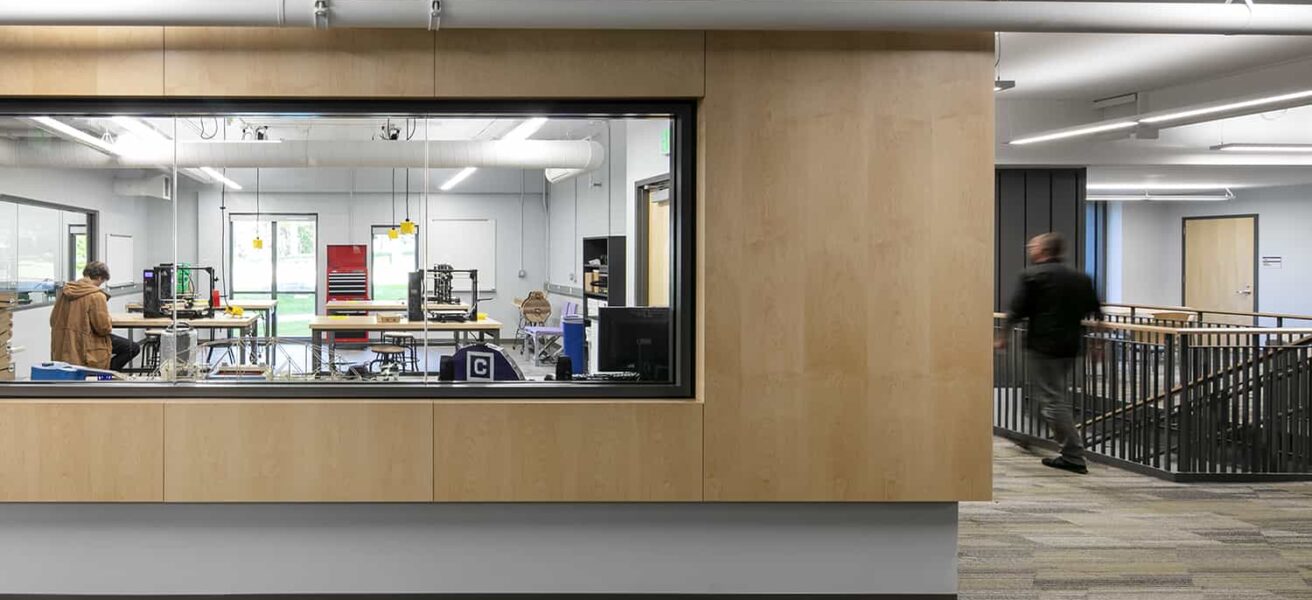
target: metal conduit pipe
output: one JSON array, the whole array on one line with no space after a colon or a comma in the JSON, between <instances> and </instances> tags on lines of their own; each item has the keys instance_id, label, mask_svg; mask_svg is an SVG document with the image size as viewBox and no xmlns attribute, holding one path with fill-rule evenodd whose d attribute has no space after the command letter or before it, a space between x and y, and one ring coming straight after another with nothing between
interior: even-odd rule
<instances>
[{"instance_id":1,"label":"metal conduit pipe","mask_svg":"<svg viewBox=\"0 0 1312 600\"><path fill-rule=\"evenodd\" d=\"M939 0L279 0L63 0L56 2L8 2L0 4L0 25L158 25L372 28L434 28L836 30L963 30L986 31L1250 34L1312 35L1312 5L1222 3L1031 1Z\"/></svg>"},{"instance_id":2,"label":"metal conduit pipe","mask_svg":"<svg viewBox=\"0 0 1312 600\"><path fill-rule=\"evenodd\" d=\"M176 144L176 167L249 168L366 167L385 168L459 168L468 167L534 169L554 168L592 170L601 167L605 161L605 148L599 143L583 140L449 141L318 141L289 140L278 142L235 143L209 142L180 142ZM174 144L164 144L154 151L144 151L122 156L107 155L75 143L54 140L20 142L0 140L0 166L21 167L105 168L138 168L174 164Z\"/></svg>"}]
</instances>

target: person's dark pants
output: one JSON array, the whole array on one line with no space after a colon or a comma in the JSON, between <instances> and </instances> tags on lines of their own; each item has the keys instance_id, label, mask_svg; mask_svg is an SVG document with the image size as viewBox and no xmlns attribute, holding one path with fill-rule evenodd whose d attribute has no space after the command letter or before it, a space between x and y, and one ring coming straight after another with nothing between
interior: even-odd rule
<instances>
[{"instance_id":1,"label":"person's dark pants","mask_svg":"<svg viewBox=\"0 0 1312 600\"><path fill-rule=\"evenodd\" d=\"M140 354L141 350L140 344L121 336L111 334L110 337L112 345L112 353L110 369L114 371L121 371L136 357Z\"/></svg>"},{"instance_id":2,"label":"person's dark pants","mask_svg":"<svg viewBox=\"0 0 1312 600\"><path fill-rule=\"evenodd\" d=\"M1041 415L1061 447L1061 455L1071 464L1085 465L1084 450L1080 434L1075 425L1073 405L1069 385L1075 367L1075 359L1051 357L1031 351L1027 355L1027 368L1032 396L1037 400Z\"/></svg>"}]
</instances>

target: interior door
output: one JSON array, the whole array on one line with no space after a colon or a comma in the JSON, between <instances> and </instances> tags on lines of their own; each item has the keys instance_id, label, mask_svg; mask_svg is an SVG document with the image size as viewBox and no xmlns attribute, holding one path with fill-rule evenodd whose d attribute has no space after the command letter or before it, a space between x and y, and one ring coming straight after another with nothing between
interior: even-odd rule
<instances>
[{"instance_id":1,"label":"interior door","mask_svg":"<svg viewBox=\"0 0 1312 600\"><path fill-rule=\"evenodd\" d=\"M671 232L669 190L668 186L647 189L648 214L647 251L647 305L655 307L668 307L670 303L670 238Z\"/></svg>"},{"instance_id":2,"label":"interior door","mask_svg":"<svg viewBox=\"0 0 1312 600\"><path fill-rule=\"evenodd\" d=\"M1185 305L1196 309L1255 312L1257 308L1256 251L1257 216L1238 216L1217 218L1186 218L1183 225L1184 243L1183 284ZM1249 325L1253 324L1253 318L1240 317L1208 316L1209 320Z\"/></svg>"}]
</instances>

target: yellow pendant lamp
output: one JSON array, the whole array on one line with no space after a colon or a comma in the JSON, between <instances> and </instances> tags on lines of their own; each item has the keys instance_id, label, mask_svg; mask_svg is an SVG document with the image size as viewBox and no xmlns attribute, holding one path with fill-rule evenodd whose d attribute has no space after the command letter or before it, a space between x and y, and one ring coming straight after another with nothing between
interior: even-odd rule
<instances>
[{"instance_id":1,"label":"yellow pendant lamp","mask_svg":"<svg viewBox=\"0 0 1312 600\"><path fill-rule=\"evenodd\" d=\"M263 249L264 243L259 235L260 215L260 171L257 167L256 210L256 235L252 242L252 247L257 250Z\"/></svg>"},{"instance_id":2,"label":"yellow pendant lamp","mask_svg":"<svg viewBox=\"0 0 1312 600\"><path fill-rule=\"evenodd\" d=\"M409 217L409 197L410 193L409 184L410 180L409 175L409 170L407 167L406 172L405 203L406 219L400 223L400 233L407 235L414 235L417 230L417 226Z\"/></svg>"}]
</instances>

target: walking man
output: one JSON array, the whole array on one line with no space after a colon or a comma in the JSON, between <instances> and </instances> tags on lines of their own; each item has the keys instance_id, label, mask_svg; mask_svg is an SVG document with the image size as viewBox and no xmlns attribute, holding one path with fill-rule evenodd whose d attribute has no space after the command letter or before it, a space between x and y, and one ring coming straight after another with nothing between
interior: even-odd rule
<instances>
[{"instance_id":1,"label":"walking man","mask_svg":"<svg viewBox=\"0 0 1312 600\"><path fill-rule=\"evenodd\" d=\"M1074 423L1074 413L1068 390L1076 359L1082 346L1083 321L1087 316L1102 320L1100 302L1091 278L1063 263L1064 241L1058 233L1046 233L1034 237L1027 243L1027 253L1032 265L1021 273L1018 285L1009 305L1005 325L995 341L995 349L1005 349L1012 327L1023 320L1028 321L1026 340L1026 365L1033 396L1037 399L1041 415L1061 445L1061 455L1042 459L1043 465L1082 474L1088 473L1081 436Z\"/></svg>"}]
</instances>

